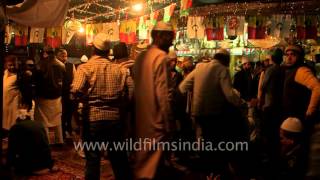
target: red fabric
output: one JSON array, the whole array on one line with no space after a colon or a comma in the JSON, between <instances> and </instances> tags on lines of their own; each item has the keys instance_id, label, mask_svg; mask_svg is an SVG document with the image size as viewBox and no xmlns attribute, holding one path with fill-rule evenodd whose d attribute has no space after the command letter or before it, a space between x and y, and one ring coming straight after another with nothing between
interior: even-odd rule
<instances>
[{"instance_id":1,"label":"red fabric","mask_svg":"<svg viewBox=\"0 0 320 180\"><path fill-rule=\"evenodd\" d=\"M15 41L15 46L27 46L27 35L23 34L21 35L15 35L15 40L14 43Z\"/></svg>"}]
</instances>

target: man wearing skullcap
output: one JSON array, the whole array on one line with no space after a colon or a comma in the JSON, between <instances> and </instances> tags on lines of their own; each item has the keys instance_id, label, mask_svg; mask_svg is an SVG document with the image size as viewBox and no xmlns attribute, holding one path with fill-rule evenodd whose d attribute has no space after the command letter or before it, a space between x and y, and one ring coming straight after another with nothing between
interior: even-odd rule
<instances>
[{"instance_id":1,"label":"man wearing skullcap","mask_svg":"<svg viewBox=\"0 0 320 180\"><path fill-rule=\"evenodd\" d=\"M108 39L108 35L104 33L100 33L95 36L93 43L94 50L93 55L86 63L79 65L73 82L71 92L80 97L86 97L82 99L85 105L83 112L86 112L83 118L84 124L83 129L84 143L107 143L111 144L124 141L123 136L124 125L120 118L121 118L120 114L125 109L124 104L129 101L133 88L132 81L126 70L120 67L120 65L110 62L107 57L108 52L110 48L110 42ZM122 150L107 149L115 177L115 179L124 180L131 179L131 175L126 152ZM85 148L86 167L85 174L85 180L96 180L100 179L100 167L101 149Z\"/></svg>"},{"instance_id":2,"label":"man wearing skullcap","mask_svg":"<svg viewBox=\"0 0 320 180\"><path fill-rule=\"evenodd\" d=\"M280 171L278 179L304 179L304 173L303 162L306 159L303 159L303 151L307 148L302 145L303 137L303 127L302 122L297 118L293 117L289 117L280 125L280 135L281 149L280 153L281 157L280 162Z\"/></svg>"},{"instance_id":3,"label":"man wearing skullcap","mask_svg":"<svg viewBox=\"0 0 320 180\"><path fill-rule=\"evenodd\" d=\"M150 140L154 144L167 140L172 130L172 124L173 124L170 111L169 92L169 76L167 54L172 43L174 36L172 25L164 22L158 22L154 27L151 33L153 41L146 51L141 52L141 53L136 60L134 66L134 87L136 107L136 137L143 140ZM138 179L154 179L160 162L163 157L163 149L159 148L157 149L144 149L136 152L136 160L134 168L135 178Z\"/></svg>"}]
</instances>

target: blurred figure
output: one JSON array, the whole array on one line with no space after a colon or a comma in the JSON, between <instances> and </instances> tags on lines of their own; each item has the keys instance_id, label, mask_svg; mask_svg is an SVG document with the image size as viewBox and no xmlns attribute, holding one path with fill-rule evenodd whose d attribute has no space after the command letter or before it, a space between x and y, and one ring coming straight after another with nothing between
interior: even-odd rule
<instances>
[{"instance_id":1,"label":"blurred figure","mask_svg":"<svg viewBox=\"0 0 320 180\"><path fill-rule=\"evenodd\" d=\"M34 101L33 101L35 93L35 73L36 69L35 64L33 59L29 58L22 64L22 67L19 72L18 75L18 85L22 96L21 97L21 102L19 103L23 104L27 106L26 108L28 111L29 112L31 110L34 110L33 103L34 105ZM31 114L30 115L32 120L34 119L33 112L33 111L29 113Z\"/></svg>"},{"instance_id":2,"label":"blurred figure","mask_svg":"<svg viewBox=\"0 0 320 180\"><path fill-rule=\"evenodd\" d=\"M17 116L17 112L20 98L21 95L18 87L17 80L17 57L13 55L9 55L4 58L5 62L5 69L3 77L3 105L2 128L7 131L15 124Z\"/></svg>"},{"instance_id":3,"label":"blurred figure","mask_svg":"<svg viewBox=\"0 0 320 180\"><path fill-rule=\"evenodd\" d=\"M151 140L152 144L156 145L156 143L168 140L171 132L173 131L174 121L172 121L169 97L169 73L167 61L167 54L174 38L174 34L172 25L162 22L158 22L154 27L151 33L153 41L149 48L141 53L135 62L134 67L135 100L136 112L136 138L142 138L142 141L147 139ZM155 179L157 172L159 166L164 165L160 162L163 158L163 149L160 147L155 150L145 149L136 152L136 156L134 168L135 176L136 179Z\"/></svg>"},{"instance_id":4,"label":"blurred figure","mask_svg":"<svg viewBox=\"0 0 320 180\"><path fill-rule=\"evenodd\" d=\"M35 110L34 115L35 121L42 122L46 129L49 139L50 144L63 144L63 136L61 119L62 111L61 97L63 92L63 85L66 78L65 77L66 72L65 67L63 63L56 59L54 51L51 47L44 47L41 61L39 63L39 68L36 73L35 77L36 81Z\"/></svg>"},{"instance_id":5,"label":"blurred figure","mask_svg":"<svg viewBox=\"0 0 320 180\"><path fill-rule=\"evenodd\" d=\"M132 74L132 68L134 64L134 59L129 59L128 51L127 49L127 45L125 43L121 42L114 46L113 50L115 61L115 63L120 64L120 66L125 68L129 70L130 74Z\"/></svg>"},{"instance_id":6,"label":"blurred figure","mask_svg":"<svg viewBox=\"0 0 320 180\"><path fill-rule=\"evenodd\" d=\"M29 175L43 175L44 173L53 172L59 170L54 166L54 162L52 158L47 135L45 128L42 123L31 120L31 116L26 109L22 106L17 112L17 121L15 125L10 129L9 136L8 146L7 161L7 166L13 169L14 172L18 174Z\"/></svg>"},{"instance_id":7,"label":"blurred figure","mask_svg":"<svg viewBox=\"0 0 320 180\"><path fill-rule=\"evenodd\" d=\"M247 57L242 57L241 62L242 67L241 71L237 72L234 77L233 86L236 90L240 92L240 94L241 98L242 98L248 102L249 102L255 99L257 95L258 83L254 81L253 76L252 68L251 63Z\"/></svg>"},{"instance_id":8,"label":"blurred figure","mask_svg":"<svg viewBox=\"0 0 320 180\"><path fill-rule=\"evenodd\" d=\"M59 49L56 54L58 60L62 62L63 63L65 67L66 73L64 77L65 78L62 91L62 123L63 137L66 138L71 138L72 132L72 121L73 113L76 107L76 103L70 99L70 95L71 86L74 76L76 72L75 65L67 61L68 55L67 51L64 49Z\"/></svg>"},{"instance_id":9,"label":"blurred figure","mask_svg":"<svg viewBox=\"0 0 320 180\"><path fill-rule=\"evenodd\" d=\"M274 177L279 159L279 128L282 121L281 110L282 89L283 83L281 77L282 76L280 64L282 63L283 59L283 51L278 48L271 51L271 63L270 67L265 70L264 76L261 80L260 86L261 94L259 100L259 106L262 110L261 125L260 124L261 132L261 137L263 141L264 146L263 150L267 155L269 166L265 173L269 175Z\"/></svg>"},{"instance_id":10,"label":"blurred figure","mask_svg":"<svg viewBox=\"0 0 320 180\"><path fill-rule=\"evenodd\" d=\"M184 94L189 91L193 91L193 103L192 114L200 125L202 130L202 136L205 141L209 141L216 145L216 143L224 141L233 141L237 139L246 139L247 132L246 123L242 117L238 108L241 107L247 107L246 102L240 98L239 93L232 88L230 73L228 68L230 61L230 55L228 51L224 49L220 49L214 56L214 59L198 63L194 70L185 78L179 86L180 92ZM214 173L215 175L220 174L222 178L227 178L231 175L228 173L229 166L229 162L234 161L234 159L230 157L230 154L225 154L221 152L206 152L204 151L201 156L206 165L205 170L207 174Z\"/></svg>"}]
</instances>

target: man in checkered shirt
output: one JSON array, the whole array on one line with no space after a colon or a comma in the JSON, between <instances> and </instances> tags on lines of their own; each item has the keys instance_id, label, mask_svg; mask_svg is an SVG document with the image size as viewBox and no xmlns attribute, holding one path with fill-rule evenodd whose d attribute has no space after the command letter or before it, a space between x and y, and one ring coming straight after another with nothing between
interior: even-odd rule
<instances>
[{"instance_id":1,"label":"man in checkered shirt","mask_svg":"<svg viewBox=\"0 0 320 180\"><path fill-rule=\"evenodd\" d=\"M87 114L84 118L84 142L90 143L101 142L106 142L110 143L123 141L122 134L124 126L120 120L123 112L124 106L130 99L133 89L133 83L126 69L122 69L120 65L110 62L106 57L110 48L110 43L107 35L103 33L98 33L93 42L94 50L94 54L87 63L80 65L77 70L73 83L71 91L78 97L85 97L85 104L87 104ZM116 180L117 179L130 179L130 173L128 161L125 151L110 151L108 152ZM86 165L86 170L85 175L86 179L94 180L100 178L100 161L101 153L99 149L85 149Z\"/></svg>"}]
</instances>

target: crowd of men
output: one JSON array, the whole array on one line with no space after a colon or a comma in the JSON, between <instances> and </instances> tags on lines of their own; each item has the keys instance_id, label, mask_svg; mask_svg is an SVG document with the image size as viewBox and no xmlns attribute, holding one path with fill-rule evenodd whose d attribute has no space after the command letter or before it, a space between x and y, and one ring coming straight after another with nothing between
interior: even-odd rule
<instances>
[{"instance_id":1,"label":"crowd of men","mask_svg":"<svg viewBox=\"0 0 320 180\"><path fill-rule=\"evenodd\" d=\"M14 105L10 99L7 107L17 106L15 110L10 108L5 111L5 119L11 118L11 125L6 124L9 134L8 164L21 171L36 172L43 169L54 170L48 143L52 134L56 143L63 143L64 138L72 133L71 119L76 107L75 102L82 102L82 142L124 142L125 138L142 139L151 139L153 144L181 139L185 141L196 141L200 137L217 145L220 142L249 142L249 150L241 152L204 151L196 152L166 152L161 147L154 149L143 149L129 153L125 150L111 151L107 152L116 179L122 180L137 179L162 179L171 177L165 172L166 166L177 166L182 159L192 160L191 156L197 156L200 171L205 174L207 179L290 179L319 178L316 168L316 150L311 150L316 139L310 142L310 138L317 124L320 98L320 84L311 68L304 64L304 51L300 46L290 45L283 50L279 49L271 49L269 58L259 71L253 71L252 64L246 56L241 59L242 69L232 78L229 71L230 53L225 49L220 49L211 57L206 57L195 66L188 58L180 64L181 72L177 67L177 56L169 50L174 38L174 31L170 24L158 22L151 32L152 44L138 55L134 62L126 63L123 59L128 58L127 51L119 47L119 51L126 52L124 56L115 54L116 63L107 58L111 45L106 34L100 33L95 36L93 43L93 54L88 61L76 67L67 61L67 52L62 49L55 54L51 48L45 48L40 63L33 69L25 68L22 74L9 69L16 59L7 57L7 68L4 78L13 77L6 85L17 88L7 88L13 99L18 98ZM102 156L101 150L97 149L85 149L85 178L91 180L100 179L100 160ZM21 150L21 142L35 142L32 150ZM34 109L34 121L30 120L30 109ZM251 132L256 132L259 136L252 139ZM16 112L20 113L17 120L14 116ZM27 164L36 164L26 169ZM42 154L40 159L36 154ZM180 167L185 172L190 172ZM32 99L35 103L33 107Z\"/></svg>"}]
</instances>

